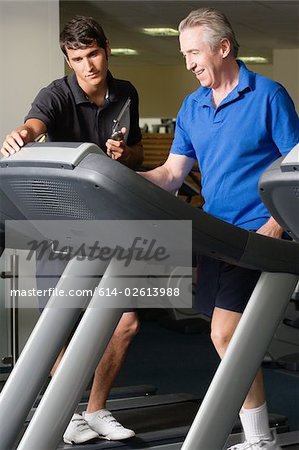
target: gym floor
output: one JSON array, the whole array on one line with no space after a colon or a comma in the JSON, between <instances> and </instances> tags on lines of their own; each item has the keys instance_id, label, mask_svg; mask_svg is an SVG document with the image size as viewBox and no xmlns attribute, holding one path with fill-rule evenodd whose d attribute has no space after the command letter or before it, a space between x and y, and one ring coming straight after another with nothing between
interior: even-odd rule
<instances>
[{"instance_id":1,"label":"gym floor","mask_svg":"<svg viewBox=\"0 0 299 450\"><path fill-rule=\"evenodd\" d=\"M140 331L133 341L126 361L116 381L117 386L145 384L156 385L159 394L181 392L190 393L202 398L206 391L219 362L218 356L213 348L206 326L200 334L185 334L165 328L159 324L157 320L142 314L147 318L142 320ZM299 430L299 372L293 372L270 368L264 368L265 386L269 411L273 413L282 414L288 418L290 430Z\"/></svg>"},{"instance_id":2,"label":"gym floor","mask_svg":"<svg viewBox=\"0 0 299 450\"><path fill-rule=\"evenodd\" d=\"M214 349L209 336L208 325L205 321L201 332L194 334L186 334L166 328L160 324L161 312L142 311L141 327L131 346L125 363L116 381L115 386L153 385L157 388L157 394L178 393L187 393L192 394L199 398L203 398L219 362L219 358ZM269 412L283 415L287 417L290 431L299 430L299 372L292 372L279 369L264 368L264 375L268 406ZM0 382L0 391L4 383Z\"/></svg>"}]
</instances>

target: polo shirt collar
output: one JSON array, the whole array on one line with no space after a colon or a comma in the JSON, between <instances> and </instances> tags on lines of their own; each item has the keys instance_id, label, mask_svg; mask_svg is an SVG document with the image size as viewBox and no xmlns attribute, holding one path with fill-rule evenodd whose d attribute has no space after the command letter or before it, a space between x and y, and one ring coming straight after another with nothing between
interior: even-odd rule
<instances>
[{"instance_id":1,"label":"polo shirt collar","mask_svg":"<svg viewBox=\"0 0 299 450\"><path fill-rule=\"evenodd\" d=\"M253 90L255 86L255 75L252 71L248 70L246 66L241 60L237 60L237 62L240 68L239 73L239 82L236 88L237 92L241 93L248 89Z\"/></svg>"},{"instance_id":2,"label":"polo shirt collar","mask_svg":"<svg viewBox=\"0 0 299 450\"><path fill-rule=\"evenodd\" d=\"M119 100L119 95L115 81L110 71L108 71L107 74L108 93L108 98L110 102L114 102Z\"/></svg>"},{"instance_id":3,"label":"polo shirt collar","mask_svg":"<svg viewBox=\"0 0 299 450\"><path fill-rule=\"evenodd\" d=\"M71 90L74 96L74 97L76 104L85 103L89 102L89 100L88 98L82 89L79 85L75 73L71 73L68 77L68 82Z\"/></svg>"},{"instance_id":4,"label":"polo shirt collar","mask_svg":"<svg viewBox=\"0 0 299 450\"><path fill-rule=\"evenodd\" d=\"M253 90L255 85L255 74L247 69L246 65L241 61L237 60L240 69L239 72L239 80L238 84L232 92L228 95L227 100L230 101L236 98L241 94L247 90ZM212 98L211 93L211 88L200 87L197 91L194 98L199 104L201 106L213 106Z\"/></svg>"},{"instance_id":5,"label":"polo shirt collar","mask_svg":"<svg viewBox=\"0 0 299 450\"><path fill-rule=\"evenodd\" d=\"M79 85L75 73L71 73L68 77L68 82L72 92L73 93L76 104L86 103L90 103L88 98L82 89ZM114 79L110 71L107 72L108 95L108 99L107 99L109 102L113 102L118 101L119 97L115 83Z\"/></svg>"}]
</instances>

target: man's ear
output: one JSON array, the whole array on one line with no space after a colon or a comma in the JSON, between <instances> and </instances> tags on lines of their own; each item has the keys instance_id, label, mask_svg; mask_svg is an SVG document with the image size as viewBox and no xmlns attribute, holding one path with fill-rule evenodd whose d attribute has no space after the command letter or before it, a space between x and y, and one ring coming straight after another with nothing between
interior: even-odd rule
<instances>
[{"instance_id":1,"label":"man's ear","mask_svg":"<svg viewBox=\"0 0 299 450\"><path fill-rule=\"evenodd\" d=\"M72 69L73 69L67 56L65 54L64 56L65 60L68 66Z\"/></svg>"},{"instance_id":2,"label":"man's ear","mask_svg":"<svg viewBox=\"0 0 299 450\"><path fill-rule=\"evenodd\" d=\"M226 58L230 53L231 49L231 44L229 40L225 38L221 40L221 46L222 58Z\"/></svg>"}]
</instances>

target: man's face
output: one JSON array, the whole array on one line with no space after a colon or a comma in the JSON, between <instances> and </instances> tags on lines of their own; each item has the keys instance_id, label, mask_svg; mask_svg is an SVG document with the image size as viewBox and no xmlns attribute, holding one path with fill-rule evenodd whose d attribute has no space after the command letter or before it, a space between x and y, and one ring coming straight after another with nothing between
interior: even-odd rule
<instances>
[{"instance_id":1,"label":"man's face","mask_svg":"<svg viewBox=\"0 0 299 450\"><path fill-rule=\"evenodd\" d=\"M106 82L108 66L108 56L110 53L110 49L107 43L106 51L96 43L83 49L66 49L68 58L68 62L70 66L74 71L77 77L79 84L83 90L87 91L91 88L96 87Z\"/></svg>"},{"instance_id":2,"label":"man's face","mask_svg":"<svg viewBox=\"0 0 299 450\"><path fill-rule=\"evenodd\" d=\"M216 50L212 50L210 46L205 42L204 35L205 31L202 26L195 26L197 27L188 28L182 31L179 38L180 44L180 49L186 61L186 68L194 73L196 77L202 86L214 89L218 87L221 81L221 77L223 66L223 49L221 45Z\"/></svg>"}]
</instances>

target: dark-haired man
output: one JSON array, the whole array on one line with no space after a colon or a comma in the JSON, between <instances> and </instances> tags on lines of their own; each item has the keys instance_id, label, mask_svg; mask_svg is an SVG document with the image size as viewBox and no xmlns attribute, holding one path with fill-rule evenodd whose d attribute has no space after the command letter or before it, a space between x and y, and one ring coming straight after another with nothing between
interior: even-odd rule
<instances>
[{"instance_id":1,"label":"dark-haired man","mask_svg":"<svg viewBox=\"0 0 299 450\"><path fill-rule=\"evenodd\" d=\"M8 157L22 148L26 143L34 141L39 135L46 134L49 141L93 142L108 153L108 155L131 168L136 168L143 162L143 150L139 125L138 96L136 89L129 81L114 79L108 68L108 59L110 55L110 46L102 28L94 19L82 16L77 16L66 24L60 36L60 45L68 64L74 73L54 81L48 86L42 89L35 98L23 124L7 136L2 145L1 152L4 157ZM69 443L80 443L99 437L114 440L126 439L135 435L134 431L125 428L115 420L109 411L105 409L107 398L112 385L123 363L130 343L137 331L139 326L137 313L132 311L124 313L95 372L87 409L83 416L75 413L64 434L64 442ZM63 267L57 267L57 262L43 258L39 263L37 274L62 273ZM120 140L110 139L113 124L129 97L130 99L120 124L124 137ZM52 370L53 375L64 353L63 349ZM37 283L43 288L51 286L44 286L45 278L37 278ZM51 263L56 266L51 268ZM49 299L43 299L45 303Z\"/></svg>"}]
</instances>

